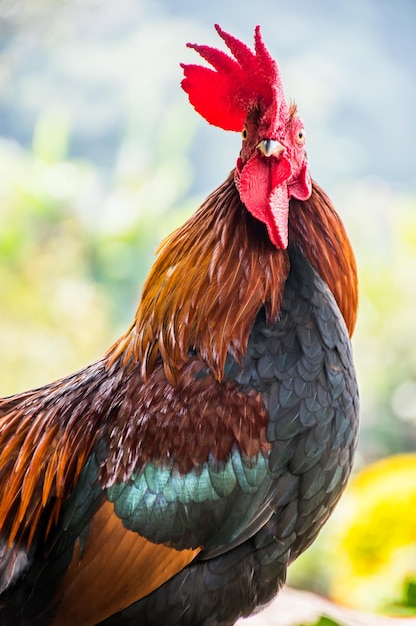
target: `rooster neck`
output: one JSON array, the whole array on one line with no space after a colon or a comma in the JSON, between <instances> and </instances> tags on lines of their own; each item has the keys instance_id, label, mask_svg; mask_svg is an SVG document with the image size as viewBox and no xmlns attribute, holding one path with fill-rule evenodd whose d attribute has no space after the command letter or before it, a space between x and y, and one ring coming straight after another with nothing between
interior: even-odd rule
<instances>
[{"instance_id":1,"label":"rooster neck","mask_svg":"<svg viewBox=\"0 0 416 626\"><path fill-rule=\"evenodd\" d=\"M134 322L127 332L108 352L109 362L140 363L143 381L152 373L157 357L162 358L168 380L174 384L179 372L189 358L190 351L196 352L220 381L228 351L237 361L244 355L252 326L260 308L265 305L268 322L274 322L278 317L290 264L288 252L274 247L268 238L266 228L246 210L239 197L232 172L225 182L211 194L196 213L162 243L155 263L148 276ZM291 200L289 215L289 245L301 251L318 272L333 293L351 335L355 325L358 297L355 258L344 228L329 199L317 184L313 183L312 195L308 201Z\"/></svg>"},{"instance_id":2,"label":"rooster neck","mask_svg":"<svg viewBox=\"0 0 416 626\"><path fill-rule=\"evenodd\" d=\"M329 287L343 316L350 336L352 335L356 322L358 303L358 290L357 271L355 257L349 240L343 224L326 193L313 181L311 197L305 201L292 199L290 203L289 220L289 241L294 244L309 261Z\"/></svg>"},{"instance_id":3,"label":"rooster neck","mask_svg":"<svg viewBox=\"0 0 416 626\"><path fill-rule=\"evenodd\" d=\"M211 370L218 380L222 379L227 351L238 360L244 354L252 326L259 309L265 304L268 319L273 322L278 316L289 267L288 253L277 249L271 243L263 225L251 216L240 201L232 172L226 181L210 195L200 208L189 220L162 243L155 263L148 276L134 322L129 330L110 350L108 356L112 362L121 356L123 363L140 362L143 380L151 373L158 355L162 357L168 380L175 381L177 373L188 359L190 351L195 351Z\"/></svg>"}]
</instances>

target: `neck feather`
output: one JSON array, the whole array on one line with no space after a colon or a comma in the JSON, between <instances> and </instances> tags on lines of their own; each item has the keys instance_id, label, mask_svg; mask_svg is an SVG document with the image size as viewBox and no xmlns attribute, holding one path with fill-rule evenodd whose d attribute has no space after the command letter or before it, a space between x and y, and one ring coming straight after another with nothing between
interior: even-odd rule
<instances>
[{"instance_id":1,"label":"neck feather","mask_svg":"<svg viewBox=\"0 0 416 626\"><path fill-rule=\"evenodd\" d=\"M172 233L160 246L157 259L148 276L134 322L128 332L110 349L109 356L112 361L122 355L124 365L131 361L141 363L141 372L144 379L149 375L158 356L162 357L168 378L174 382L177 373L187 360L191 349L195 351L221 381L228 350L237 360L244 354L251 329L258 311L265 304L269 321L275 320L279 313L284 286L289 269L288 253L272 246L263 226L249 214L241 202L235 186L233 171L226 181L210 195L197 212L181 227Z\"/></svg>"},{"instance_id":2,"label":"neck feather","mask_svg":"<svg viewBox=\"0 0 416 626\"><path fill-rule=\"evenodd\" d=\"M123 365L139 362L143 381L153 371L156 360L161 357L169 381L174 383L180 370L189 358L189 351L195 351L211 370L218 380L222 379L226 357L229 351L238 361L245 352L250 332L259 309L264 305L269 322L276 320L280 310L284 287L289 270L289 256L287 251L277 249L271 244L263 224L254 219L241 202L235 186L233 171L225 182L207 198L198 211L181 227L172 233L160 246L157 258L144 285L142 296L132 327L110 349L107 355L111 364L120 358ZM350 334L355 326L357 303L357 276L354 256L343 225L326 194L314 183L311 198L306 201L291 200L289 215L289 242L304 254L329 286L340 308Z\"/></svg>"},{"instance_id":3,"label":"neck feather","mask_svg":"<svg viewBox=\"0 0 416 626\"><path fill-rule=\"evenodd\" d=\"M295 243L302 253L310 262L330 289L344 318L350 336L352 335L356 322L358 303L358 291L357 270L355 257L344 226L326 193L313 181L312 196L306 201L291 200L289 215L289 242Z\"/></svg>"}]
</instances>

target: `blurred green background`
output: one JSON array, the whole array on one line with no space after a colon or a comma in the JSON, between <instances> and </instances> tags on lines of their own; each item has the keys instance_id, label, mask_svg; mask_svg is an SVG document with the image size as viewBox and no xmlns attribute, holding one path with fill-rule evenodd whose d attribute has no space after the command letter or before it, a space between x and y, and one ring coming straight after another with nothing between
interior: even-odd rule
<instances>
[{"instance_id":1,"label":"blurred green background","mask_svg":"<svg viewBox=\"0 0 416 626\"><path fill-rule=\"evenodd\" d=\"M287 97L296 99L306 127L311 174L331 196L349 232L357 256L360 280L360 311L354 346L362 403L362 426L356 473L382 458L389 460L374 470L374 485L363 499L359 476L316 545L294 567L289 581L331 595L341 602L378 610L411 611L412 581L416 573L416 527L408 524L416 508L416 467L413 454L399 457L400 472L396 474L398 460L390 457L416 450L416 169L414 163L416 88L415 3L411 0L315 0L228 2L124 0L0 0L0 396L43 384L75 370L100 357L131 321L158 242L189 215L212 189L220 184L234 165L239 150L240 136L210 127L195 114L180 87L180 61L195 61L194 53L184 48L187 40L219 45L212 24L216 22L251 45L255 24L260 23L267 47L280 62ZM371 566L360 568L360 559L367 554ZM353 526L365 517L366 528ZM368 509L371 498L375 514ZM389 532L395 519L397 530Z\"/></svg>"}]
</instances>

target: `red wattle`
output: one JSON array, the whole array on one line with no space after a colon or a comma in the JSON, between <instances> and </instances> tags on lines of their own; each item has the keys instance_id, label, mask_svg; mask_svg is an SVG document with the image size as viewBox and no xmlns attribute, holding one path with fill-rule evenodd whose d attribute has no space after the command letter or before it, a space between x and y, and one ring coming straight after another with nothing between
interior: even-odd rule
<instances>
[{"instance_id":1,"label":"red wattle","mask_svg":"<svg viewBox=\"0 0 416 626\"><path fill-rule=\"evenodd\" d=\"M284 157L277 159L273 157L264 157L256 153L245 165L236 181L241 200L254 217L266 224L269 236L273 244L279 248L286 248L288 241L288 222L289 196L286 182L291 174L291 167L289 161Z\"/></svg>"}]
</instances>

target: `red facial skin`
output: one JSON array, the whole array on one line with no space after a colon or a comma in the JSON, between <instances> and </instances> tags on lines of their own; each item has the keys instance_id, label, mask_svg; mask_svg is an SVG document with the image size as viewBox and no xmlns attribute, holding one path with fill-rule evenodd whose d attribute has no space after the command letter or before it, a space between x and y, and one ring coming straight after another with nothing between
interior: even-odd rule
<instances>
[{"instance_id":1,"label":"red facial skin","mask_svg":"<svg viewBox=\"0 0 416 626\"><path fill-rule=\"evenodd\" d=\"M235 180L242 201L253 216L266 224L270 239L276 247L285 249L288 244L288 217L290 196L303 201L311 196L311 183L305 150L305 133L302 122L296 114L294 106L285 120L282 120L273 131L269 122L266 126L263 121L267 114L259 120L259 115L255 112L248 115L243 132L243 145L236 165ZM260 145L266 140L273 140L279 142L277 152L266 157ZM288 111L284 106L284 112Z\"/></svg>"}]
</instances>

